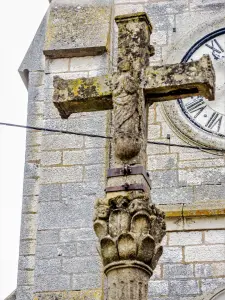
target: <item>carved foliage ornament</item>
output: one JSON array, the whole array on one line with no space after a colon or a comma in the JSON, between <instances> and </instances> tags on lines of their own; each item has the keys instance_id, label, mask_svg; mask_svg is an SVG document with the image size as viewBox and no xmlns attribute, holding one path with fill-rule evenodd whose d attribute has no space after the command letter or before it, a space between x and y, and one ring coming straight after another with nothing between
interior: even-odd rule
<instances>
[{"instance_id":1,"label":"carved foliage ornament","mask_svg":"<svg viewBox=\"0 0 225 300\"><path fill-rule=\"evenodd\" d=\"M165 224L165 215L163 212L156 208L154 204L149 205L149 199L147 194L140 194L135 196L131 193L126 196L119 196L109 199L107 206L105 199L98 199L95 206L94 229L100 241L101 251L104 266L120 261L135 260L142 262L153 270L156 266L159 259L163 251L160 243L165 234L166 225Z\"/></svg>"}]
</instances>

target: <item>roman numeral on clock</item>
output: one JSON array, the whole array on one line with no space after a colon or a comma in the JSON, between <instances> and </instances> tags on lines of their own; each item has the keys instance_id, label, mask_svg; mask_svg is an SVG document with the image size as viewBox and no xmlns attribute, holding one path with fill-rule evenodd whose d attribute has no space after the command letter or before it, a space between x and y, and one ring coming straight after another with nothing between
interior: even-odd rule
<instances>
[{"instance_id":1,"label":"roman numeral on clock","mask_svg":"<svg viewBox=\"0 0 225 300\"><path fill-rule=\"evenodd\" d=\"M210 129L213 129L216 125L217 127L217 132L219 132L221 127L223 116L222 116L216 112L213 112L213 113L205 125L207 127Z\"/></svg>"},{"instance_id":2,"label":"roman numeral on clock","mask_svg":"<svg viewBox=\"0 0 225 300\"><path fill-rule=\"evenodd\" d=\"M212 44L208 44L210 43L205 44L205 46L212 50L212 54L213 56L216 60L220 58L219 55L220 54L223 52L224 52L224 50L216 39L214 39L209 42Z\"/></svg>"},{"instance_id":3,"label":"roman numeral on clock","mask_svg":"<svg viewBox=\"0 0 225 300\"><path fill-rule=\"evenodd\" d=\"M196 112L196 114L192 117L197 118L199 116L206 107L204 100L202 98L198 98L198 99L192 102L187 104L186 107L189 113L193 113Z\"/></svg>"}]
</instances>

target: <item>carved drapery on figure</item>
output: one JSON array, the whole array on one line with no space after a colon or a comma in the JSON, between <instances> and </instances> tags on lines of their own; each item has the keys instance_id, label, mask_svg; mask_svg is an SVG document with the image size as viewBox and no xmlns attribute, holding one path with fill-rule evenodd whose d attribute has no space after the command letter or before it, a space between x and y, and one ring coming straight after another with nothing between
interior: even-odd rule
<instances>
[{"instance_id":1,"label":"carved drapery on figure","mask_svg":"<svg viewBox=\"0 0 225 300\"><path fill-rule=\"evenodd\" d=\"M152 28L150 23L144 14L136 15L136 18L130 18L130 16L115 18L119 28L118 37L118 70L113 79L113 93L114 129L114 135L115 157L120 159L119 163L139 163L145 161L146 135L146 120L147 114L145 101L142 88L139 87L142 80L143 75L142 73L149 63L149 57L153 52L153 47L149 45L150 39L150 35ZM141 156L141 159L134 159L139 155L139 151Z\"/></svg>"}]
</instances>

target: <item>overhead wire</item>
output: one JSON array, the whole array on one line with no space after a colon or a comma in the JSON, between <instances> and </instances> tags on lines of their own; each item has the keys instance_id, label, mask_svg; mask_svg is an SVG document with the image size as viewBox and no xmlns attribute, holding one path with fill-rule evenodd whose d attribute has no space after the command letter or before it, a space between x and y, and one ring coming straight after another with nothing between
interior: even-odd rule
<instances>
[{"instance_id":1,"label":"overhead wire","mask_svg":"<svg viewBox=\"0 0 225 300\"><path fill-rule=\"evenodd\" d=\"M77 132L65 130L49 128L38 127L34 126L15 124L13 123L0 122L0 126L4 126L20 128L33 130L49 132L55 133L68 134L80 136L92 137L95 138L112 139L112 136L108 136L97 134L81 132ZM196 149L200 151L204 150L205 151L213 151L223 153L225 153L225 150L216 148L213 148L201 146L196 146L180 144L151 141L147 141L148 144L160 145L165 146L174 147L187 148L192 149Z\"/></svg>"}]
</instances>

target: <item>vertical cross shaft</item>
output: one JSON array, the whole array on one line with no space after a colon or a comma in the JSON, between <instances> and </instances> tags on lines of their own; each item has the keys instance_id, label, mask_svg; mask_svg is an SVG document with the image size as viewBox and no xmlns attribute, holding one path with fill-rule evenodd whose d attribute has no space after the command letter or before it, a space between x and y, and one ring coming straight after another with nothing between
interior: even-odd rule
<instances>
[{"instance_id":1,"label":"vertical cross shaft","mask_svg":"<svg viewBox=\"0 0 225 300\"><path fill-rule=\"evenodd\" d=\"M146 162L147 128L147 105L141 84L144 71L149 63L149 57L152 53L152 48L149 43L152 28L146 14L141 14L121 16L116 18L118 29L118 71L113 77L113 86L112 95L114 118L113 159L112 164L114 168L109 171L106 190L107 194L105 199L97 200L96 205L96 214L94 220L94 229L100 241L102 256L108 283L107 300L117 300L121 299L134 300L147 300L148 288L148 281L162 253L162 248L159 244L165 233L164 214L150 204L150 188L145 170Z\"/></svg>"},{"instance_id":2,"label":"vertical cross shaft","mask_svg":"<svg viewBox=\"0 0 225 300\"><path fill-rule=\"evenodd\" d=\"M115 19L118 25L118 71L114 79L113 101L114 117L115 165L132 164L137 164L146 165L146 127L147 109L143 90L140 86L143 74L143 72L149 63L149 57L151 52L150 41L150 36L152 29L150 22L145 14L137 14L136 16L132 15L120 16Z\"/></svg>"}]
</instances>

